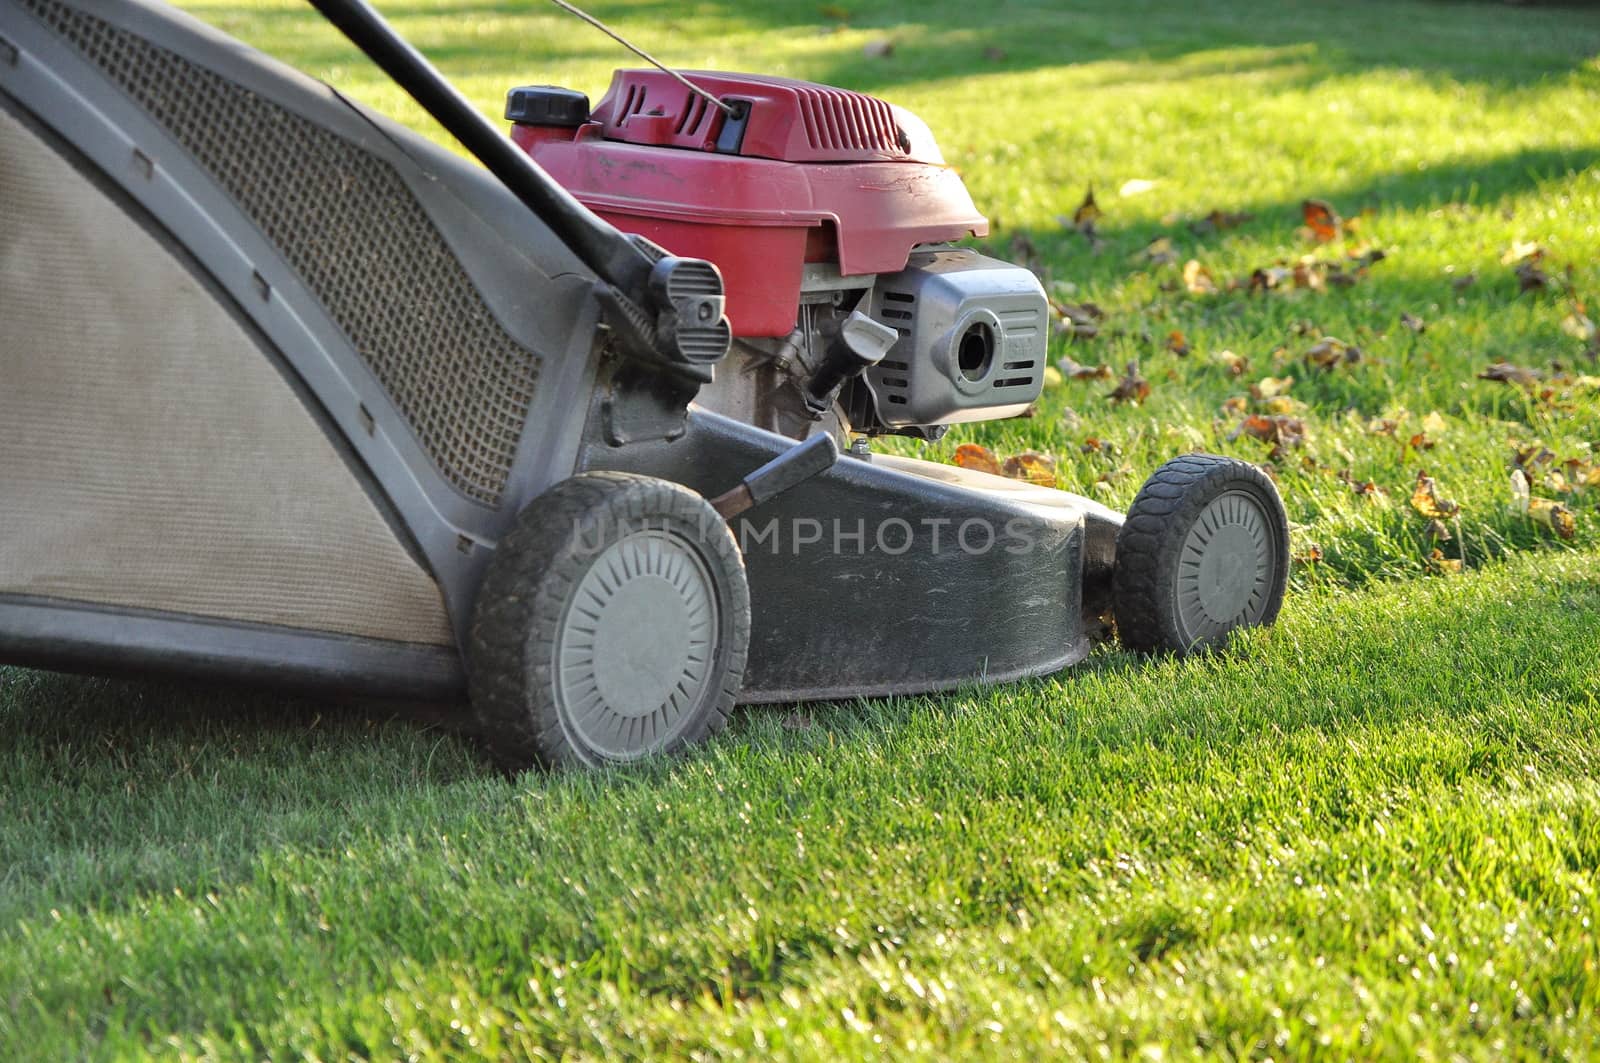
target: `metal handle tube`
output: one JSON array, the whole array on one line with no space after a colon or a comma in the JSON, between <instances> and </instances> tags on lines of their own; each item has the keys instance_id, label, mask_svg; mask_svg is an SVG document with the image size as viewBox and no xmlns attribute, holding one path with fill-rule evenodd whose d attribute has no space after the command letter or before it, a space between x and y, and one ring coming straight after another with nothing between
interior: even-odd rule
<instances>
[{"instance_id":1,"label":"metal handle tube","mask_svg":"<svg viewBox=\"0 0 1600 1063\"><path fill-rule=\"evenodd\" d=\"M366 0L310 0L311 4L411 96L533 212L597 275L635 299L642 295L652 263L619 230L604 221L573 197L466 100L417 50L404 40Z\"/></svg>"}]
</instances>

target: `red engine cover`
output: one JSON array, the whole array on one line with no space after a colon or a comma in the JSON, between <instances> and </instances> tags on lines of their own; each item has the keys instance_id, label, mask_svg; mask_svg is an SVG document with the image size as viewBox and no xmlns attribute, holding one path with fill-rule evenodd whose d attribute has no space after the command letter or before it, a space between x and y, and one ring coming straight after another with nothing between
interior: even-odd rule
<instances>
[{"instance_id":1,"label":"red engine cover","mask_svg":"<svg viewBox=\"0 0 1600 1063\"><path fill-rule=\"evenodd\" d=\"M944 242L989 231L957 174L946 166L926 126L911 113L872 97L795 80L755 75L689 72L688 79L725 101L750 107L736 154L717 150L727 119L722 111L666 74L655 70L619 70L588 123L576 129L517 124L512 139L582 202L623 230L638 233L675 253L714 261L724 274L730 321L737 336L785 336L795 327L803 265L808 261L832 261L847 276L899 271L915 245Z\"/></svg>"}]
</instances>

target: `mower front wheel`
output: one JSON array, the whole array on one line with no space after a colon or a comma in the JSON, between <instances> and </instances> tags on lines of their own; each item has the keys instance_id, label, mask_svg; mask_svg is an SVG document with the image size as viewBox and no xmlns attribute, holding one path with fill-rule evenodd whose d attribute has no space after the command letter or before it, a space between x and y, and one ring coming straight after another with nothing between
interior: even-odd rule
<instances>
[{"instance_id":1,"label":"mower front wheel","mask_svg":"<svg viewBox=\"0 0 1600 1063\"><path fill-rule=\"evenodd\" d=\"M722 729L741 687L750 630L750 601L742 557L726 523L701 496L679 485L650 477L602 472L575 475L531 502L495 550L475 606L468 651L469 686L479 733L492 758L509 771L534 764L615 764L675 752Z\"/></svg>"},{"instance_id":2,"label":"mower front wheel","mask_svg":"<svg viewBox=\"0 0 1600 1063\"><path fill-rule=\"evenodd\" d=\"M1289 565L1287 520L1281 499L1272 481L1253 464L1214 455L1192 454L1168 461L1147 480L1129 510L1117 538L1113 581L1113 609L1120 641L1130 649L1186 654L1219 646L1239 627L1271 624L1281 607Z\"/></svg>"}]
</instances>

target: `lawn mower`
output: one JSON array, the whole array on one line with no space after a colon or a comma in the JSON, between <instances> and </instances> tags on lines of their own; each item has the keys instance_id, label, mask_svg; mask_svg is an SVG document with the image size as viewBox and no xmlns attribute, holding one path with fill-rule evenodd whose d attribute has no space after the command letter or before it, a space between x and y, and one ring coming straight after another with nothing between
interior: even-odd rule
<instances>
[{"instance_id":1,"label":"lawn mower","mask_svg":"<svg viewBox=\"0 0 1600 1063\"><path fill-rule=\"evenodd\" d=\"M1019 415L1040 395L1052 320L1036 276L962 244L988 227L922 121L870 96L772 76L622 69L596 106L576 91L529 84L507 93L509 132L480 115L362 0L314 0L317 7L483 164L478 166L155 0L0 0L0 661L69 671L166 671L363 695L470 703L474 728L502 765L619 763L680 749L720 729L734 705L938 691L1051 673L1082 660L1106 615L1127 647L1185 653L1221 646L1234 629L1275 619L1288 569L1285 513L1271 481L1249 463L1194 453L1154 472L1125 516L1064 491L882 452L881 436L936 438L952 424Z\"/></svg>"}]
</instances>

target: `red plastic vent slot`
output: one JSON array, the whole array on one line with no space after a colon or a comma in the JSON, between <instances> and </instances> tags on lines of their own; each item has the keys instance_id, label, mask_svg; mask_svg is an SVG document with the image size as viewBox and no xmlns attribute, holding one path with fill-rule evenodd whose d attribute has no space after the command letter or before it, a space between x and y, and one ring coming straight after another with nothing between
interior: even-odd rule
<instances>
[{"instance_id":1,"label":"red plastic vent slot","mask_svg":"<svg viewBox=\"0 0 1600 1063\"><path fill-rule=\"evenodd\" d=\"M883 101L849 91L806 86L797 90L797 101L808 139L813 148L820 151L863 151L900 153L896 127L890 106Z\"/></svg>"}]
</instances>

